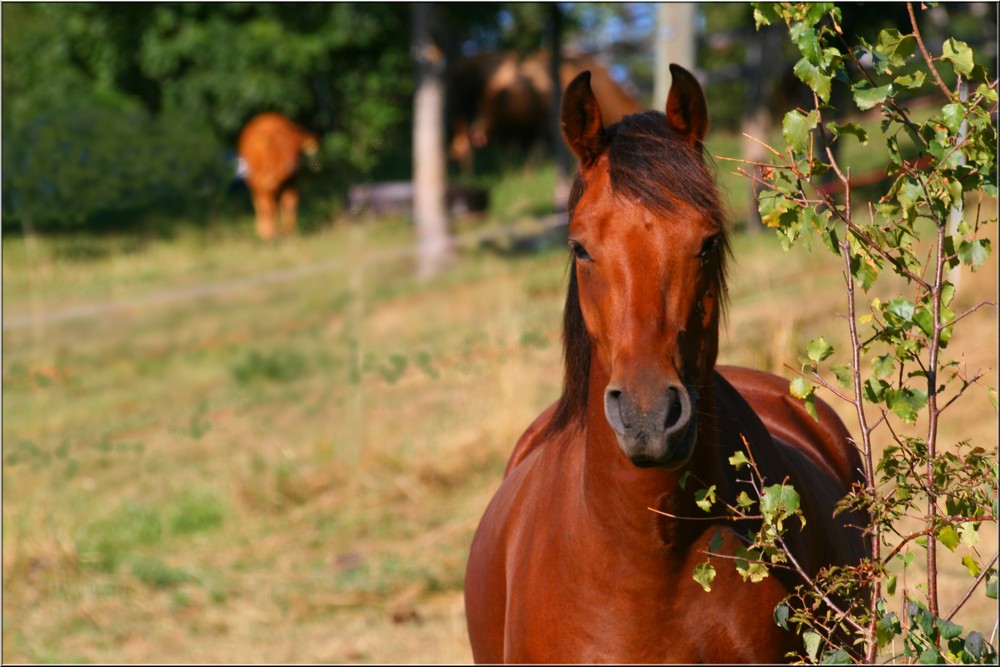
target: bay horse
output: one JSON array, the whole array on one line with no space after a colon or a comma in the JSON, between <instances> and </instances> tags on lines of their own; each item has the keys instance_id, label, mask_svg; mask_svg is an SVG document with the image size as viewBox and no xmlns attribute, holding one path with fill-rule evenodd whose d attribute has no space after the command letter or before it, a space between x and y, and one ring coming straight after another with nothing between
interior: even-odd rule
<instances>
[{"instance_id":1,"label":"bay horse","mask_svg":"<svg viewBox=\"0 0 1000 667\"><path fill-rule=\"evenodd\" d=\"M540 51L523 57L511 52L489 52L467 57L458 62L449 75L448 86L448 112L451 131L448 155L466 171L472 171L474 150L483 148L488 144L518 148L523 153L543 144L548 135L552 82L549 51ZM585 53L567 53L560 58L558 85L565 88L572 79L583 71L590 70L593 90L602 107L604 121L609 124L617 122L622 116L641 110L638 104L615 80L599 58Z\"/></svg>"},{"instance_id":2,"label":"bay horse","mask_svg":"<svg viewBox=\"0 0 1000 667\"><path fill-rule=\"evenodd\" d=\"M299 155L304 152L313 169L317 168L316 158L319 146L318 137L308 132L281 114L269 112L254 116L242 129L238 142L238 152L246 171L246 181L251 194L256 217L256 230L260 240L271 240L276 234L289 235L295 231L297 209L299 198L294 182L294 177L299 168ZM275 226L280 212L280 227Z\"/></svg>"},{"instance_id":3,"label":"bay horse","mask_svg":"<svg viewBox=\"0 0 1000 667\"><path fill-rule=\"evenodd\" d=\"M834 506L863 475L859 456L844 425L828 405L817 399L818 421L788 392L788 380L756 370L716 365L730 251L716 185L701 152L708 121L705 98L695 77L671 64L673 80L664 112L635 113L606 128L586 71L574 79L566 91L560 114L564 138L580 164L569 199L570 278L564 313L563 349L565 366L562 396L531 424L515 445L502 482L480 521L471 546L465 581L466 622L476 662L717 662L779 662L802 643L775 623L772 610L802 579L777 570L757 584L743 581L729 556L745 544L746 522L728 522L695 506L694 490L714 484L718 497L732 504L739 491L754 492L726 460L747 445L769 485L789 480L800 493L806 524L800 532L797 518L786 537L798 561L811 575L827 564L857 564L866 552L862 517L845 513L833 518ZM717 575L708 593L691 577L713 545Z\"/></svg>"}]
</instances>

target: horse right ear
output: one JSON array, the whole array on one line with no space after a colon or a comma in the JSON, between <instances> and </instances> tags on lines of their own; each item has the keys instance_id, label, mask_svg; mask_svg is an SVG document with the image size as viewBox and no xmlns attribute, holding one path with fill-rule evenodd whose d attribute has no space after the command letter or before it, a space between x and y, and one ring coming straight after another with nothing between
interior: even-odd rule
<instances>
[{"instance_id":1,"label":"horse right ear","mask_svg":"<svg viewBox=\"0 0 1000 667\"><path fill-rule=\"evenodd\" d=\"M579 160L581 168L590 167L606 146L606 136L601 111L590 85L590 71L582 71L568 86L564 94L561 109L561 121L563 133L566 143Z\"/></svg>"}]
</instances>

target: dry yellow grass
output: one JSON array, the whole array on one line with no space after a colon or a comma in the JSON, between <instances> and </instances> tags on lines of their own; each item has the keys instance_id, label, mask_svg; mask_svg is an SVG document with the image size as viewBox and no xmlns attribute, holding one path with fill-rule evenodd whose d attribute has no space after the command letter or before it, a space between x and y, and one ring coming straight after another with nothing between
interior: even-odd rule
<instances>
[{"instance_id":1,"label":"dry yellow grass","mask_svg":"<svg viewBox=\"0 0 1000 667\"><path fill-rule=\"evenodd\" d=\"M365 230L337 228L269 250L234 239L229 244L150 248L144 254L68 267L44 258L37 266L14 249L4 253L5 316L25 308L73 305L103 294L133 295L190 280L183 276L226 277L256 266L278 269L321 259L343 259L343 268L304 278L90 319L4 332L3 649L6 662L340 662L405 663L470 662L461 590L468 545L479 518L499 482L507 455L523 429L558 394L561 378L559 335L566 262L562 251L511 259L480 251L465 252L451 272L428 284L414 283L406 260L369 264L358 282L351 282L351 253L409 240L406 227L383 226ZM809 338L838 331L839 268L834 257L782 252L770 234L737 238L730 317L720 360L785 372ZM996 385L996 313L990 309L970 318L949 349L973 367L990 367L987 384ZM970 437L995 450L998 417L983 395L975 394L949 415L945 438ZM963 278L964 299L996 298L996 261ZM954 599L969 579L951 562L941 577L946 600ZM979 604L969 607L975 624L988 632L992 611ZM134 277L146 263L156 264L157 279L149 283ZM834 403L850 425L850 410Z\"/></svg>"}]
</instances>

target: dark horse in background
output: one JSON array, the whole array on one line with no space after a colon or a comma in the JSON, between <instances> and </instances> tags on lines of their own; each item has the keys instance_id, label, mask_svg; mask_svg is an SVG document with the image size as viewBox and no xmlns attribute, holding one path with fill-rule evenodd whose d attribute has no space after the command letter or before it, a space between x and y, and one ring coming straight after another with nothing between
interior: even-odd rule
<instances>
[{"instance_id":1,"label":"dark horse in background","mask_svg":"<svg viewBox=\"0 0 1000 667\"><path fill-rule=\"evenodd\" d=\"M294 233L299 196L293 179L299 168L300 154L304 153L314 169L318 167L317 160L319 144L317 135L308 132L281 114L269 112L257 115L244 126L238 140L238 152L242 162L241 170L245 170L244 176L251 194L256 216L256 228L258 236L263 240L270 240L277 234L285 236Z\"/></svg>"},{"instance_id":2,"label":"dark horse in background","mask_svg":"<svg viewBox=\"0 0 1000 667\"><path fill-rule=\"evenodd\" d=\"M473 170L474 149L481 149L490 144L520 150L522 154L544 146L549 134L549 114L552 96L552 81L549 53L541 51L523 57L511 52L494 52L474 55L460 60L449 75L447 101L450 132L448 155L467 171ZM615 123L623 116L640 110L639 105L611 76L607 69L596 56L585 54L566 54L560 60L559 85L564 89L572 79L585 70L591 71L594 92L602 107L605 123Z\"/></svg>"},{"instance_id":3,"label":"dark horse in background","mask_svg":"<svg viewBox=\"0 0 1000 667\"><path fill-rule=\"evenodd\" d=\"M564 318L565 377L562 397L537 418L516 444L501 485L482 518L471 547L465 589L468 629L476 662L777 662L802 645L798 637L775 624L772 609L801 581L795 574L776 571L759 583L744 582L730 559L711 558L718 573L709 593L691 578L717 533L722 537L719 553L731 555L744 544L747 525L709 516L695 505L694 489L715 485L719 497L732 504L740 491L754 492L726 460L748 445L768 485L789 480L799 492L807 526L800 532L797 520L786 537L798 561L812 574L825 565L858 563L867 552L863 517L846 513L833 518L834 506L862 476L860 459L844 426L827 404L817 401L818 422L789 394L787 379L748 369L716 366L720 316L726 296L727 236L715 183L702 156L708 113L700 85L688 71L671 65L673 79L665 114L651 111L627 116L608 128L586 72L577 77L566 91L561 112L564 137L580 164L569 202L572 261ZM685 492L677 482L689 473Z\"/></svg>"}]
</instances>

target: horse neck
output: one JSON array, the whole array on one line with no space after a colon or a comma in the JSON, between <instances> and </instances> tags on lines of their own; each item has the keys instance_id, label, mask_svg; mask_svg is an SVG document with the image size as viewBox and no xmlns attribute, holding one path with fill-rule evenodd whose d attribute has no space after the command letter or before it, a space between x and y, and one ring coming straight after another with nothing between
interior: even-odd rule
<instances>
[{"instance_id":1,"label":"horse neck","mask_svg":"<svg viewBox=\"0 0 1000 667\"><path fill-rule=\"evenodd\" d=\"M679 517L705 517L704 512L695 505L693 491L720 480L721 465L718 459L715 419L715 404L711 370L707 371L698 389L698 441L690 461L678 470L636 467L621 451L616 438L607 421L604 410L604 390L609 380L608 375L592 362L588 390L583 473L583 487L588 509L596 522L613 528L616 535L632 535L641 540L682 543L691 531L699 529L704 522L672 518L646 509L651 508ZM682 490L679 483L685 473L691 475ZM622 526L628 526L631 530L621 531Z\"/></svg>"}]
</instances>

